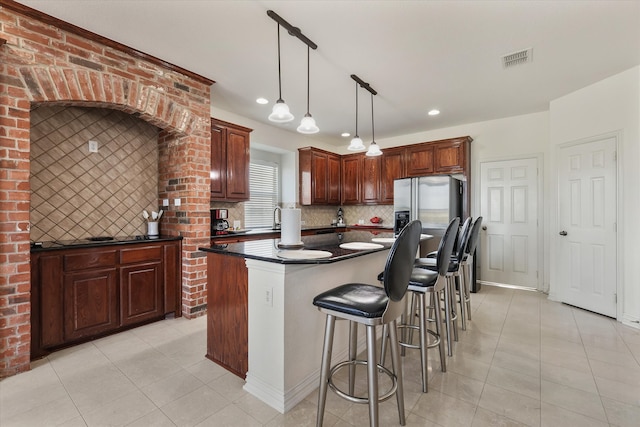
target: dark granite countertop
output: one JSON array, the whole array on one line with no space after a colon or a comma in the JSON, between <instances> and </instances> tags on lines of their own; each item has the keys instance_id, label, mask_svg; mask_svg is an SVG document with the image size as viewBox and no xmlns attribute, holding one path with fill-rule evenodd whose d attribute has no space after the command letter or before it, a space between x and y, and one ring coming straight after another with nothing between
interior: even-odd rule
<instances>
[{"instance_id":1,"label":"dark granite countertop","mask_svg":"<svg viewBox=\"0 0 640 427\"><path fill-rule=\"evenodd\" d=\"M54 250L74 248L89 248L113 245L124 245L134 243L182 240L182 236L167 236L163 235L153 238L146 235L136 235L134 236L116 236L108 239L99 237L95 238L88 237L83 239L65 240L31 242L31 252L45 251ZM89 240L91 239L98 239L96 240Z\"/></svg>"},{"instance_id":2,"label":"dark granite countertop","mask_svg":"<svg viewBox=\"0 0 640 427\"><path fill-rule=\"evenodd\" d=\"M364 230L386 232L392 232L394 228L390 227L373 225L351 225L337 226L328 225L324 226L308 226L302 227L301 232L304 234L318 234L344 232L350 230ZM227 238L231 240L236 237L241 236L259 236L263 235L267 238L273 238L269 235L280 235L280 229L264 228L260 228L258 229L232 230L228 230L226 234L215 235L211 237L219 241Z\"/></svg>"},{"instance_id":3,"label":"dark granite countertop","mask_svg":"<svg viewBox=\"0 0 640 427\"><path fill-rule=\"evenodd\" d=\"M322 264L336 262L364 255L389 249L392 244L391 242L383 243L381 248L359 250L339 248L342 243L359 242L374 243L371 238L393 238L393 231L382 231L376 235L367 230L365 231L349 231L314 235L301 237L304 244L303 250L320 250L333 253L331 257L315 259L285 259L277 256L281 249L277 246L281 239L266 239L235 243L213 245L209 247L200 247L202 251L247 258L282 264Z\"/></svg>"}]
</instances>

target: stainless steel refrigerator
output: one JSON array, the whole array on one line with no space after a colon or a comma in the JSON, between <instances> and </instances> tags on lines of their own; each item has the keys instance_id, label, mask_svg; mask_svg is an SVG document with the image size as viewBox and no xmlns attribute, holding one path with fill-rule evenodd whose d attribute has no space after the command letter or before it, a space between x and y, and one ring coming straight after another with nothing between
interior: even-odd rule
<instances>
[{"instance_id":1,"label":"stainless steel refrigerator","mask_svg":"<svg viewBox=\"0 0 640 427\"><path fill-rule=\"evenodd\" d=\"M417 219L422 222L423 233L442 236L451 219L455 217L460 217L462 221L464 193L465 189L464 181L448 175L425 177L400 179L394 181L394 211L395 217L394 232L398 233L403 225L402 219L409 221Z\"/></svg>"},{"instance_id":2,"label":"stainless steel refrigerator","mask_svg":"<svg viewBox=\"0 0 640 427\"><path fill-rule=\"evenodd\" d=\"M436 250L449 223L454 217L460 217L461 225L464 220L467 185L466 181L447 175L425 177L394 180L394 231L395 235L410 221L416 219L421 221L424 234L434 235L433 237L420 245L420 256L424 256L428 253ZM475 268L473 267L470 288L472 292L480 291L480 283L477 279ZM477 265L477 251L475 252L473 266Z\"/></svg>"}]
</instances>

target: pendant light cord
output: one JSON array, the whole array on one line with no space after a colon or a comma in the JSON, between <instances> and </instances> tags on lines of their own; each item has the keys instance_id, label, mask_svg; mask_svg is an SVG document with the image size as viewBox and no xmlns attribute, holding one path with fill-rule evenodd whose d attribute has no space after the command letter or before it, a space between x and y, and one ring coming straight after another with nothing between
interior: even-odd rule
<instances>
[{"instance_id":1,"label":"pendant light cord","mask_svg":"<svg viewBox=\"0 0 640 427\"><path fill-rule=\"evenodd\" d=\"M309 107L310 87L310 48L311 47L307 46L307 115L309 115Z\"/></svg>"},{"instance_id":2,"label":"pendant light cord","mask_svg":"<svg viewBox=\"0 0 640 427\"><path fill-rule=\"evenodd\" d=\"M356 108L355 133L355 137L358 138L359 138L358 131L358 84L357 81L355 86L356 90L356 97L355 95L356 101Z\"/></svg>"},{"instance_id":3,"label":"pendant light cord","mask_svg":"<svg viewBox=\"0 0 640 427\"><path fill-rule=\"evenodd\" d=\"M277 31L278 52L278 69L279 89L279 96L278 100L280 101L282 100L281 91L281 64L280 43L280 24L278 24Z\"/></svg>"},{"instance_id":4,"label":"pendant light cord","mask_svg":"<svg viewBox=\"0 0 640 427\"><path fill-rule=\"evenodd\" d=\"M375 143L375 139L374 120L374 114L373 97L373 93L371 93L371 106L372 114L371 112L372 118L372 143Z\"/></svg>"}]
</instances>

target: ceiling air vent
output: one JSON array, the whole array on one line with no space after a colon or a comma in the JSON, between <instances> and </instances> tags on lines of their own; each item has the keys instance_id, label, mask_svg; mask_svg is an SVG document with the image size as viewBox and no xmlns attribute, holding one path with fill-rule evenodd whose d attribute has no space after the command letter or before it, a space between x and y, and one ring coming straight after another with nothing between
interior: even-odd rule
<instances>
[{"instance_id":1,"label":"ceiling air vent","mask_svg":"<svg viewBox=\"0 0 640 427\"><path fill-rule=\"evenodd\" d=\"M503 68L509 68L514 66L523 64L528 63L532 61L532 48L519 51L509 54L502 56Z\"/></svg>"}]
</instances>

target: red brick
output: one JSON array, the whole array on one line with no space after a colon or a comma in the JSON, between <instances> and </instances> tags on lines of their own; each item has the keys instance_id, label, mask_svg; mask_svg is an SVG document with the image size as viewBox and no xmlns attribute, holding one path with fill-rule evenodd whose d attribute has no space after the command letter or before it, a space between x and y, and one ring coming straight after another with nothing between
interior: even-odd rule
<instances>
[{"instance_id":1,"label":"red brick","mask_svg":"<svg viewBox=\"0 0 640 427\"><path fill-rule=\"evenodd\" d=\"M84 50L93 52L99 54L103 54L103 48L98 46L92 42L91 42L86 39L75 36L70 34L66 34L65 40L68 44L76 46Z\"/></svg>"},{"instance_id":2,"label":"red brick","mask_svg":"<svg viewBox=\"0 0 640 427\"><path fill-rule=\"evenodd\" d=\"M56 68L51 67L49 70L53 84L54 84L58 94L59 94L59 99L70 99L70 94L69 90L67 86L65 77L62 71Z\"/></svg>"},{"instance_id":3,"label":"red brick","mask_svg":"<svg viewBox=\"0 0 640 427\"><path fill-rule=\"evenodd\" d=\"M105 97L104 92L102 86L102 82L101 75L96 72L90 72L89 74L91 85L92 91L94 95L94 100L104 101Z\"/></svg>"},{"instance_id":4,"label":"red brick","mask_svg":"<svg viewBox=\"0 0 640 427\"><path fill-rule=\"evenodd\" d=\"M63 72L69 91L70 95L70 99L79 100L83 99L81 90L78 84L77 77L76 73L71 69L64 69Z\"/></svg>"}]
</instances>

